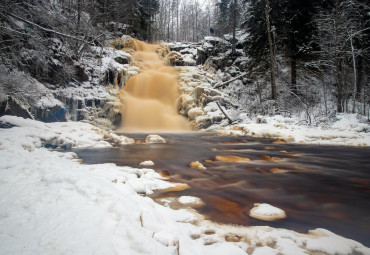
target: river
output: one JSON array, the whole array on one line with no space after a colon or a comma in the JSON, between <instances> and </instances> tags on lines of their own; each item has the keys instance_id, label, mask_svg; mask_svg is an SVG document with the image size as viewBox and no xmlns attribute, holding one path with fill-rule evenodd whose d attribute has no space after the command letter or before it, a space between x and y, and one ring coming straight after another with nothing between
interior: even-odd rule
<instances>
[{"instance_id":1,"label":"river","mask_svg":"<svg viewBox=\"0 0 370 255\"><path fill-rule=\"evenodd\" d=\"M139 163L146 160L152 160L155 164L152 168L163 174L169 175L170 181L186 183L192 188L181 191L156 191L152 198L159 202L161 198L189 195L201 198L205 204L196 210L214 222L250 226L266 225L278 228L284 228L301 232L317 228L325 228L335 233L370 246L370 148L289 144L271 139L260 139L244 137L219 136L213 133L179 133L160 134L167 140L167 144L151 144L139 143L106 149L81 149L75 151L85 164L114 163L120 166L139 167ZM284 210L288 217L280 221L268 222L251 218L248 213L255 203L268 203ZM216 160L216 155L245 157L251 160L242 162L228 162ZM193 169L187 165L194 161L200 161L208 169L204 170ZM131 134L124 134L138 141L144 141L147 134Z\"/></svg>"}]
</instances>

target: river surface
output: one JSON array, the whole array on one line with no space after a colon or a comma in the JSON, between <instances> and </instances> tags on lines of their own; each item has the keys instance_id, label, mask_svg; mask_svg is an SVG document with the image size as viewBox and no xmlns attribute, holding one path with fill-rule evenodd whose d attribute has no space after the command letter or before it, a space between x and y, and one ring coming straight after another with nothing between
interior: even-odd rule
<instances>
[{"instance_id":1,"label":"river surface","mask_svg":"<svg viewBox=\"0 0 370 255\"><path fill-rule=\"evenodd\" d=\"M105 149L81 149L75 151L85 164L114 163L120 166L140 167L139 163L146 160L152 160L156 165L150 168L170 176L170 181L186 183L192 188L181 191L157 191L153 197L157 200L168 197L193 196L201 198L205 204L196 210L214 222L250 226L267 225L273 227L305 232L311 229L324 228L342 236L356 240L369 247L370 243L370 148L287 144L271 139L259 139L247 137L238 137L218 136L212 133L188 133L184 134L160 134L167 140L167 144L150 144L140 143ZM248 214L255 203L268 203L284 210L288 217L282 220L270 222L250 218ZM228 162L217 160L216 156L236 156L250 159L250 161L238 162ZM208 169L202 170L190 168L189 163L199 161ZM124 134L139 141L145 141L146 134L131 134Z\"/></svg>"}]
</instances>

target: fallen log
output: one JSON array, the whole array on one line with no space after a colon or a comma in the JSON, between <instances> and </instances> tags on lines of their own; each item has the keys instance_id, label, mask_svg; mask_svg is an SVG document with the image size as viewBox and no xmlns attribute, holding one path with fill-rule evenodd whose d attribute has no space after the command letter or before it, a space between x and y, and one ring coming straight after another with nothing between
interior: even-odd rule
<instances>
[{"instance_id":1,"label":"fallen log","mask_svg":"<svg viewBox=\"0 0 370 255\"><path fill-rule=\"evenodd\" d=\"M215 89L226 85L245 76L247 76L248 73L244 73L244 74L238 76L232 79L222 83L217 83L213 88Z\"/></svg>"},{"instance_id":2,"label":"fallen log","mask_svg":"<svg viewBox=\"0 0 370 255\"><path fill-rule=\"evenodd\" d=\"M233 123L233 121L227 114L223 109L220 104L219 101L216 101L216 103L219 108L226 118L228 119L229 123L229 124Z\"/></svg>"}]
</instances>

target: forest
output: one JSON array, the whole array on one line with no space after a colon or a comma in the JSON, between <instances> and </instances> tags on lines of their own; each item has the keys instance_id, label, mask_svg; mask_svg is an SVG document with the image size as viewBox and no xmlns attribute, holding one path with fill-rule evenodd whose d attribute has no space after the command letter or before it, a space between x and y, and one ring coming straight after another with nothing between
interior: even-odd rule
<instances>
[{"instance_id":1,"label":"forest","mask_svg":"<svg viewBox=\"0 0 370 255\"><path fill-rule=\"evenodd\" d=\"M319 104L324 104L319 114L328 115L334 112L345 112L358 113L365 116L369 116L369 38L370 34L369 4L362 0L315 0L303 2L295 0L274 1L244 0L211 0L207 1L191 0L144 0L106 1L102 0L50 1L13 1L3 0L0 6L1 15L0 52L3 86L9 81L6 69L24 72L39 81L54 84L58 86L63 85L78 77L79 71L75 64L90 46L104 46L108 41L126 34L145 41L154 41L198 43L206 36L215 36L226 39L230 44L229 49L215 48L211 54L215 56L222 51L228 54L228 64L224 63L214 67L223 71L236 64L238 57L243 56L248 59L237 65L239 73L247 73L248 81L252 80L257 91L268 94L258 112L268 114L291 112L297 105L305 111L312 111ZM56 53L57 43L61 43L64 51ZM287 106L286 99L295 101ZM242 83L247 86L245 78Z\"/></svg>"}]
</instances>

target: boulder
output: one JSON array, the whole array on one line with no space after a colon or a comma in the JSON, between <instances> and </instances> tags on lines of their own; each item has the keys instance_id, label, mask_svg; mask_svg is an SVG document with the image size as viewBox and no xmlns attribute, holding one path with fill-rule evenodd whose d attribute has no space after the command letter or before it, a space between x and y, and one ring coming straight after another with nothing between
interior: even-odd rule
<instances>
[{"instance_id":1,"label":"boulder","mask_svg":"<svg viewBox=\"0 0 370 255\"><path fill-rule=\"evenodd\" d=\"M284 211L278 208L265 203L259 204L260 203L255 203L253 208L250 211L249 216L258 219L268 221L273 221L285 218L287 217Z\"/></svg>"},{"instance_id":2,"label":"boulder","mask_svg":"<svg viewBox=\"0 0 370 255\"><path fill-rule=\"evenodd\" d=\"M162 137L158 135L148 135L145 140L146 143L166 143L166 140Z\"/></svg>"}]
</instances>

